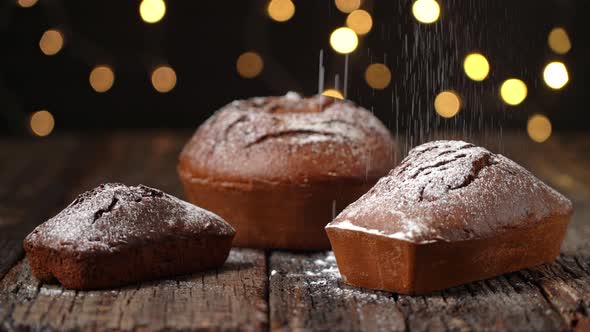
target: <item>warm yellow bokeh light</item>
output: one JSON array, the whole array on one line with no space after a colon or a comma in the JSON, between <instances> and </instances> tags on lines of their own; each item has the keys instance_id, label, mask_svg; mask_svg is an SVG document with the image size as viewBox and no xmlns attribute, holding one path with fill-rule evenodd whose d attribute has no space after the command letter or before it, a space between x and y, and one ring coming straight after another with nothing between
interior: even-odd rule
<instances>
[{"instance_id":1,"label":"warm yellow bokeh light","mask_svg":"<svg viewBox=\"0 0 590 332\"><path fill-rule=\"evenodd\" d=\"M335 0L335 4L338 10L344 13L349 13L359 8L361 4L361 0Z\"/></svg>"},{"instance_id":2,"label":"warm yellow bokeh light","mask_svg":"<svg viewBox=\"0 0 590 332\"><path fill-rule=\"evenodd\" d=\"M45 110L41 110L33 113L30 118L30 128L33 134L42 137L49 135L54 129L55 121L53 115L49 112Z\"/></svg>"},{"instance_id":3,"label":"warm yellow bokeh light","mask_svg":"<svg viewBox=\"0 0 590 332\"><path fill-rule=\"evenodd\" d=\"M545 68L543 73L543 77L546 84L551 88L556 89L560 89L568 83L569 79L569 75L566 66L561 62L550 62Z\"/></svg>"},{"instance_id":4,"label":"warm yellow bokeh light","mask_svg":"<svg viewBox=\"0 0 590 332\"><path fill-rule=\"evenodd\" d=\"M37 2L39 0L18 0L17 3L20 6L24 8L28 8L34 6Z\"/></svg>"},{"instance_id":5,"label":"warm yellow bokeh light","mask_svg":"<svg viewBox=\"0 0 590 332\"><path fill-rule=\"evenodd\" d=\"M571 43L568 35L565 29L560 27L556 27L551 30L548 36L548 45L555 53L560 54L566 54L571 48Z\"/></svg>"},{"instance_id":6,"label":"warm yellow bokeh light","mask_svg":"<svg viewBox=\"0 0 590 332\"><path fill-rule=\"evenodd\" d=\"M141 18L147 23L155 23L161 20L164 16L166 12L166 3L162 0L143 0L140 4L139 11Z\"/></svg>"},{"instance_id":7,"label":"warm yellow bokeh light","mask_svg":"<svg viewBox=\"0 0 590 332\"><path fill-rule=\"evenodd\" d=\"M167 66L160 66L153 71L151 77L151 81L153 86L155 90L161 93L166 93L172 90L176 85L177 81L177 77L175 71L171 67Z\"/></svg>"},{"instance_id":8,"label":"warm yellow bokeh light","mask_svg":"<svg viewBox=\"0 0 590 332\"><path fill-rule=\"evenodd\" d=\"M440 6L436 0L416 0L412 7L412 12L414 16L419 22L427 24L433 23L439 19L440 13Z\"/></svg>"},{"instance_id":9,"label":"warm yellow bokeh light","mask_svg":"<svg viewBox=\"0 0 590 332\"><path fill-rule=\"evenodd\" d=\"M39 46L42 52L46 55L51 56L56 54L62 49L64 41L62 34L57 30L48 30L44 32L39 42Z\"/></svg>"},{"instance_id":10,"label":"warm yellow bokeh light","mask_svg":"<svg viewBox=\"0 0 590 332\"><path fill-rule=\"evenodd\" d=\"M253 78L259 75L262 71L264 67L264 62L260 55L255 52L250 52L243 53L239 56L236 62L236 69L239 75L244 78Z\"/></svg>"},{"instance_id":11,"label":"warm yellow bokeh light","mask_svg":"<svg viewBox=\"0 0 590 332\"><path fill-rule=\"evenodd\" d=\"M322 92L322 95L339 99L344 99L344 97L342 93L338 90L334 89L327 89Z\"/></svg>"},{"instance_id":12,"label":"warm yellow bokeh light","mask_svg":"<svg viewBox=\"0 0 590 332\"><path fill-rule=\"evenodd\" d=\"M475 81L481 81L485 79L488 75L490 70L490 66L488 60L482 54L476 53L472 53L467 56L464 61L464 70L467 76L471 79Z\"/></svg>"},{"instance_id":13,"label":"warm yellow bokeh light","mask_svg":"<svg viewBox=\"0 0 590 332\"><path fill-rule=\"evenodd\" d=\"M377 63L368 66L365 72L365 79L368 85L372 88L381 90L386 88L390 84L391 78L391 72L388 67L383 64Z\"/></svg>"},{"instance_id":14,"label":"warm yellow bokeh light","mask_svg":"<svg viewBox=\"0 0 590 332\"><path fill-rule=\"evenodd\" d=\"M97 92L102 93L107 91L113 86L115 77L113 71L110 67L106 66L96 66L91 72L89 76L89 82L92 88Z\"/></svg>"},{"instance_id":15,"label":"warm yellow bokeh light","mask_svg":"<svg viewBox=\"0 0 590 332\"><path fill-rule=\"evenodd\" d=\"M522 81L516 78L512 78L505 81L501 86L500 93L502 98L507 104L512 105L517 105L524 101L527 95L528 91L526 84Z\"/></svg>"},{"instance_id":16,"label":"warm yellow bokeh light","mask_svg":"<svg viewBox=\"0 0 590 332\"><path fill-rule=\"evenodd\" d=\"M268 15L274 20L278 22L283 22L287 21L291 19L295 12L295 7L294 3L290 0L271 0L268 5L267 10Z\"/></svg>"},{"instance_id":17,"label":"warm yellow bokeh light","mask_svg":"<svg viewBox=\"0 0 590 332\"><path fill-rule=\"evenodd\" d=\"M353 30L359 35L363 35L368 33L372 29L373 21L371 15L367 11L363 10L355 10L348 15L346 21L346 25Z\"/></svg>"},{"instance_id":18,"label":"warm yellow bokeh light","mask_svg":"<svg viewBox=\"0 0 590 332\"><path fill-rule=\"evenodd\" d=\"M455 116L460 110L461 106L461 100L459 96L455 93L451 91L444 91L436 96L434 103L434 107L436 112L442 117L447 118L451 118Z\"/></svg>"},{"instance_id":19,"label":"warm yellow bokeh light","mask_svg":"<svg viewBox=\"0 0 590 332\"><path fill-rule=\"evenodd\" d=\"M552 126L550 120L546 116L539 114L533 114L529 119L527 125L527 132L529 136L532 140L536 142L541 143L547 140L551 136L552 130Z\"/></svg>"},{"instance_id":20,"label":"warm yellow bokeh light","mask_svg":"<svg viewBox=\"0 0 590 332\"><path fill-rule=\"evenodd\" d=\"M330 37L330 43L332 47L335 51L339 53L346 54L353 52L357 48L358 44L358 37L356 33L351 29L346 27L342 27L333 31Z\"/></svg>"},{"instance_id":21,"label":"warm yellow bokeh light","mask_svg":"<svg viewBox=\"0 0 590 332\"><path fill-rule=\"evenodd\" d=\"M570 175L561 173L551 180L553 180L552 182L556 183L558 187L567 187L571 188L572 186L576 185L577 181L571 176Z\"/></svg>"}]
</instances>

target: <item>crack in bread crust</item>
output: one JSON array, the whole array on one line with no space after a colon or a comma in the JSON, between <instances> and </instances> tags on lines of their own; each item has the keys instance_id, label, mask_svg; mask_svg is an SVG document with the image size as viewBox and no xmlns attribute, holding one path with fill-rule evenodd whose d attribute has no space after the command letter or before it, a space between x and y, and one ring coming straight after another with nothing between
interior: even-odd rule
<instances>
[{"instance_id":1,"label":"crack in bread crust","mask_svg":"<svg viewBox=\"0 0 590 332\"><path fill-rule=\"evenodd\" d=\"M462 141L436 141L424 144L412 150L399 166L393 170L357 201L347 207L330 225L346 227L358 227L413 242L446 241L458 241L490 237L509 229L532 227L551 217L572 215L572 204L568 199L535 177L528 171L508 158Z\"/></svg>"},{"instance_id":2,"label":"crack in bread crust","mask_svg":"<svg viewBox=\"0 0 590 332\"><path fill-rule=\"evenodd\" d=\"M391 173L390 176L402 179L408 183L409 190L413 185L418 184L418 195L413 196L418 202L427 201L433 201L441 198L449 191L465 188L478 178L479 174L486 168L496 164L494 155L488 151L470 144L429 144L425 148L413 150L407 158L403 161L400 169Z\"/></svg>"},{"instance_id":3,"label":"crack in bread crust","mask_svg":"<svg viewBox=\"0 0 590 332\"><path fill-rule=\"evenodd\" d=\"M101 218L104 213L108 213L112 211L115 207L119 200L116 196L113 196L112 199L111 203L105 208L104 209L100 208L94 213L93 221L90 223L94 224L99 218Z\"/></svg>"},{"instance_id":4,"label":"crack in bread crust","mask_svg":"<svg viewBox=\"0 0 590 332\"><path fill-rule=\"evenodd\" d=\"M311 183L340 177L347 178L375 180L388 173L396 163L396 146L390 132L371 112L348 101L338 100L320 95L307 98L289 92L286 96L270 97L260 97L235 101L221 108L212 118L200 126L181 152L179 169L192 177L229 180L240 182L248 181L265 182Z\"/></svg>"}]
</instances>

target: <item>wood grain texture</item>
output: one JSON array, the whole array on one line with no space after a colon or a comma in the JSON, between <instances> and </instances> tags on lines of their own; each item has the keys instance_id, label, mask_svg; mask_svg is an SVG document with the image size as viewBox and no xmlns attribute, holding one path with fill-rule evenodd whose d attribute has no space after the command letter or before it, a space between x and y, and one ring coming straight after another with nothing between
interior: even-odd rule
<instances>
[{"instance_id":1,"label":"wood grain texture","mask_svg":"<svg viewBox=\"0 0 590 332\"><path fill-rule=\"evenodd\" d=\"M490 148L516 160L539 177L572 199L576 210L567 234L563 249L564 253L555 263L541 266L454 288L426 296L409 296L355 289L343 284L336 273L321 273L333 269L333 265L315 266L312 261L331 263L331 254L319 254L313 255L282 253L272 253L269 269L276 271L270 280L271 327L276 330L305 328L309 329L366 330L455 331L474 330L515 331L555 331L588 328L588 308L590 293L590 252L588 244L590 221L590 199L587 185L590 180L590 157L582 157L575 151L576 147L571 138L555 138L543 146L533 142L523 135L507 135L501 143L496 142ZM382 321L387 322L382 326L370 325ZM371 308L368 303L378 304Z\"/></svg>"},{"instance_id":2,"label":"wood grain texture","mask_svg":"<svg viewBox=\"0 0 590 332\"><path fill-rule=\"evenodd\" d=\"M26 260L19 262L3 280L0 300L0 326L10 330L108 330L188 330L213 328L228 329L259 330L266 326L268 318L266 296L267 283L265 257L263 251L233 250L224 268L219 271L148 283L139 286L110 291L78 292L63 289L57 285L41 284L31 276ZM43 176L62 189L55 199L47 203L48 208L39 213L26 232L15 234L10 243L10 248L17 250L5 264L0 260L5 270L22 255L21 242L30 229L64 207L80 193L105 182L121 182L132 185L141 184L155 187L179 197L184 196L176 175L177 157L186 136L164 132L144 133L117 133L110 135L92 137L84 143L83 149L67 160L56 158L56 163L69 166L68 178L56 177L50 172ZM37 206L39 202L23 197L21 206ZM58 148L50 153L60 153ZM31 190L32 195L38 191Z\"/></svg>"},{"instance_id":3,"label":"wood grain texture","mask_svg":"<svg viewBox=\"0 0 590 332\"><path fill-rule=\"evenodd\" d=\"M424 296L407 296L355 288L344 284L340 278L332 253L302 254L275 252L270 256L270 294L271 326L273 330L311 329L316 330L381 331L479 330L522 331L526 330L545 331L565 330L569 328L554 307L545 297L535 280L514 273L454 288Z\"/></svg>"},{"instance_id":4,"label":"wood grain texture","mask_svg":"<svg viewBox=\"0 0 590 332\"><path fill-rule=\"evenodd\" d=\"M76 195L101 183L117 181L132 185L141 184L155 187L180 197L184 196L176 175L177 156L189 134L160 131L89 136L81 140L71 136L58 137L43 141L0 141L0 160L10 160L0 163L0 330L19 330L78 331L83 330L120 331L143 330L266 330L423 331L529 331L590 330L590 135L554 136L544 144L534 143L523 135L506 134L503 141L483 140L484 145L517 161L573 201L575 210L560 257L553 263L450 289L426 296L406 296L349 287L341 281L332 254L328 252L302 254L278 251L266 254L253 250L233 250L226 265L221 270L151 282L107 291L79 292L62 289L59 285L41 284L31 275L26 260L22 260L21 240L30 229L67 205Z\"/></svg>"},{"instance_id":5,"label":"wood grain texture","mask_svg":"<svg viewBox=\"0 0 590 332\"><path fill-rule=\"evenodd\" d=\"M570 223L562 249L562 254L554 264L546 265L519 272L519 275L539 288L545 297L561 315L568 328L590 331L590 170L590 136L570 135L566 136L555 136L543 144L537 144L529 141L521 140L519 145L506 145L506 153L527 168L536 175L572 200L574 207L574 214Z\"/></svg>"},{"instance_id":6,"label":"wood grain texture","mask_svg":"<svg viewBox=\"0 0 590 332\"><path fill-rule=\"evenodd\" d=\"M169 330L190 331L207 329L257 331L266 328L267 308L265 297L266 287L266 273L264 257L260 252L246 249L240 250L233 249L223 269L181 277L149 282L127 287L105 291L80 291L66 290L57 285L42 284L32 276L26 260L19 262L0 283L0 327L7 330L37 330L70 331L88 330L101 331L128 331L145 330L158 331Z\"/></svg>"},{"instance_id":7,"label":"wood grain texture","mask_svg":"<svg viewBox=\"0 0 590 332\"><path fill-rule=\"evenodd\" d=\"M363 331L384 330L405 331L404 316L396 304L396 300L393 294L389 293L365 290L344 285L340 279L333 253L300 254L285 252L273 252L270 256L269 262L270 270L270 282L269 297L271 330L277 331L300 330L326 330Z\"/></svg>"}]
</instances>

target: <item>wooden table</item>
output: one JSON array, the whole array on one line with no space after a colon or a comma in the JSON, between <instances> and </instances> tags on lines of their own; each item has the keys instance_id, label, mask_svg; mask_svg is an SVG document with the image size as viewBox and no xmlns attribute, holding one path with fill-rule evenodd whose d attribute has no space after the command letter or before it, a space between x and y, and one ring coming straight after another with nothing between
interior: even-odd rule
<instances>
[{"instance_id":1,"label":"wooden table","mask_svg":"<svg viewBox=\"0 0 590 332\"><path fill-rule=\"evenodd\" d=\"M178 196L183 196L175 171L177 155L190 133L154 132L56 136L41 140L0 139L0 330L190 330L205 329L228 330L383 330L406 331L443 330L590 330L590 134L555 136L542 145L534 143L524 136L506 134L496 147L573 200L575 211L561 255L555 263L526 270L424 296L415 297L353 288L341 283L333 256L331 252L305 253L235 249L221 270L140 284L114 290L85 292L66 290L57 285L42 284L32 277L20 243L33 227L59 211L79 193L103 182L119 181L129 184L147 184Z\"/></svg>"}]
</instances>

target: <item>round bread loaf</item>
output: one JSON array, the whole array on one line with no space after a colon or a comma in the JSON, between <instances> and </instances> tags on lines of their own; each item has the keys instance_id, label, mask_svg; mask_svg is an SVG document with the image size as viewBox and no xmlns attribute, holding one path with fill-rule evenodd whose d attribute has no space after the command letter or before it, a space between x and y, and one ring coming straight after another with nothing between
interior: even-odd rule
<instances>
[{"instance_id":1,"label":"round bread loaf","mask_svg":"<svg viewBox=\"0 0 590 332\"><path fill-rule=\"evenodd\" d=\"M395 148L391 134L374 115L350 102L322 96L303 98L294 92L280 97L262 97L232 102L217 112L198 129L181 153L178 170L189 200L220 215L236 228L237 234L233 245L245 247L313 250L330 248L323 228L340 210L358 198L395 165Z\"/></svg>"}]
</instances>

